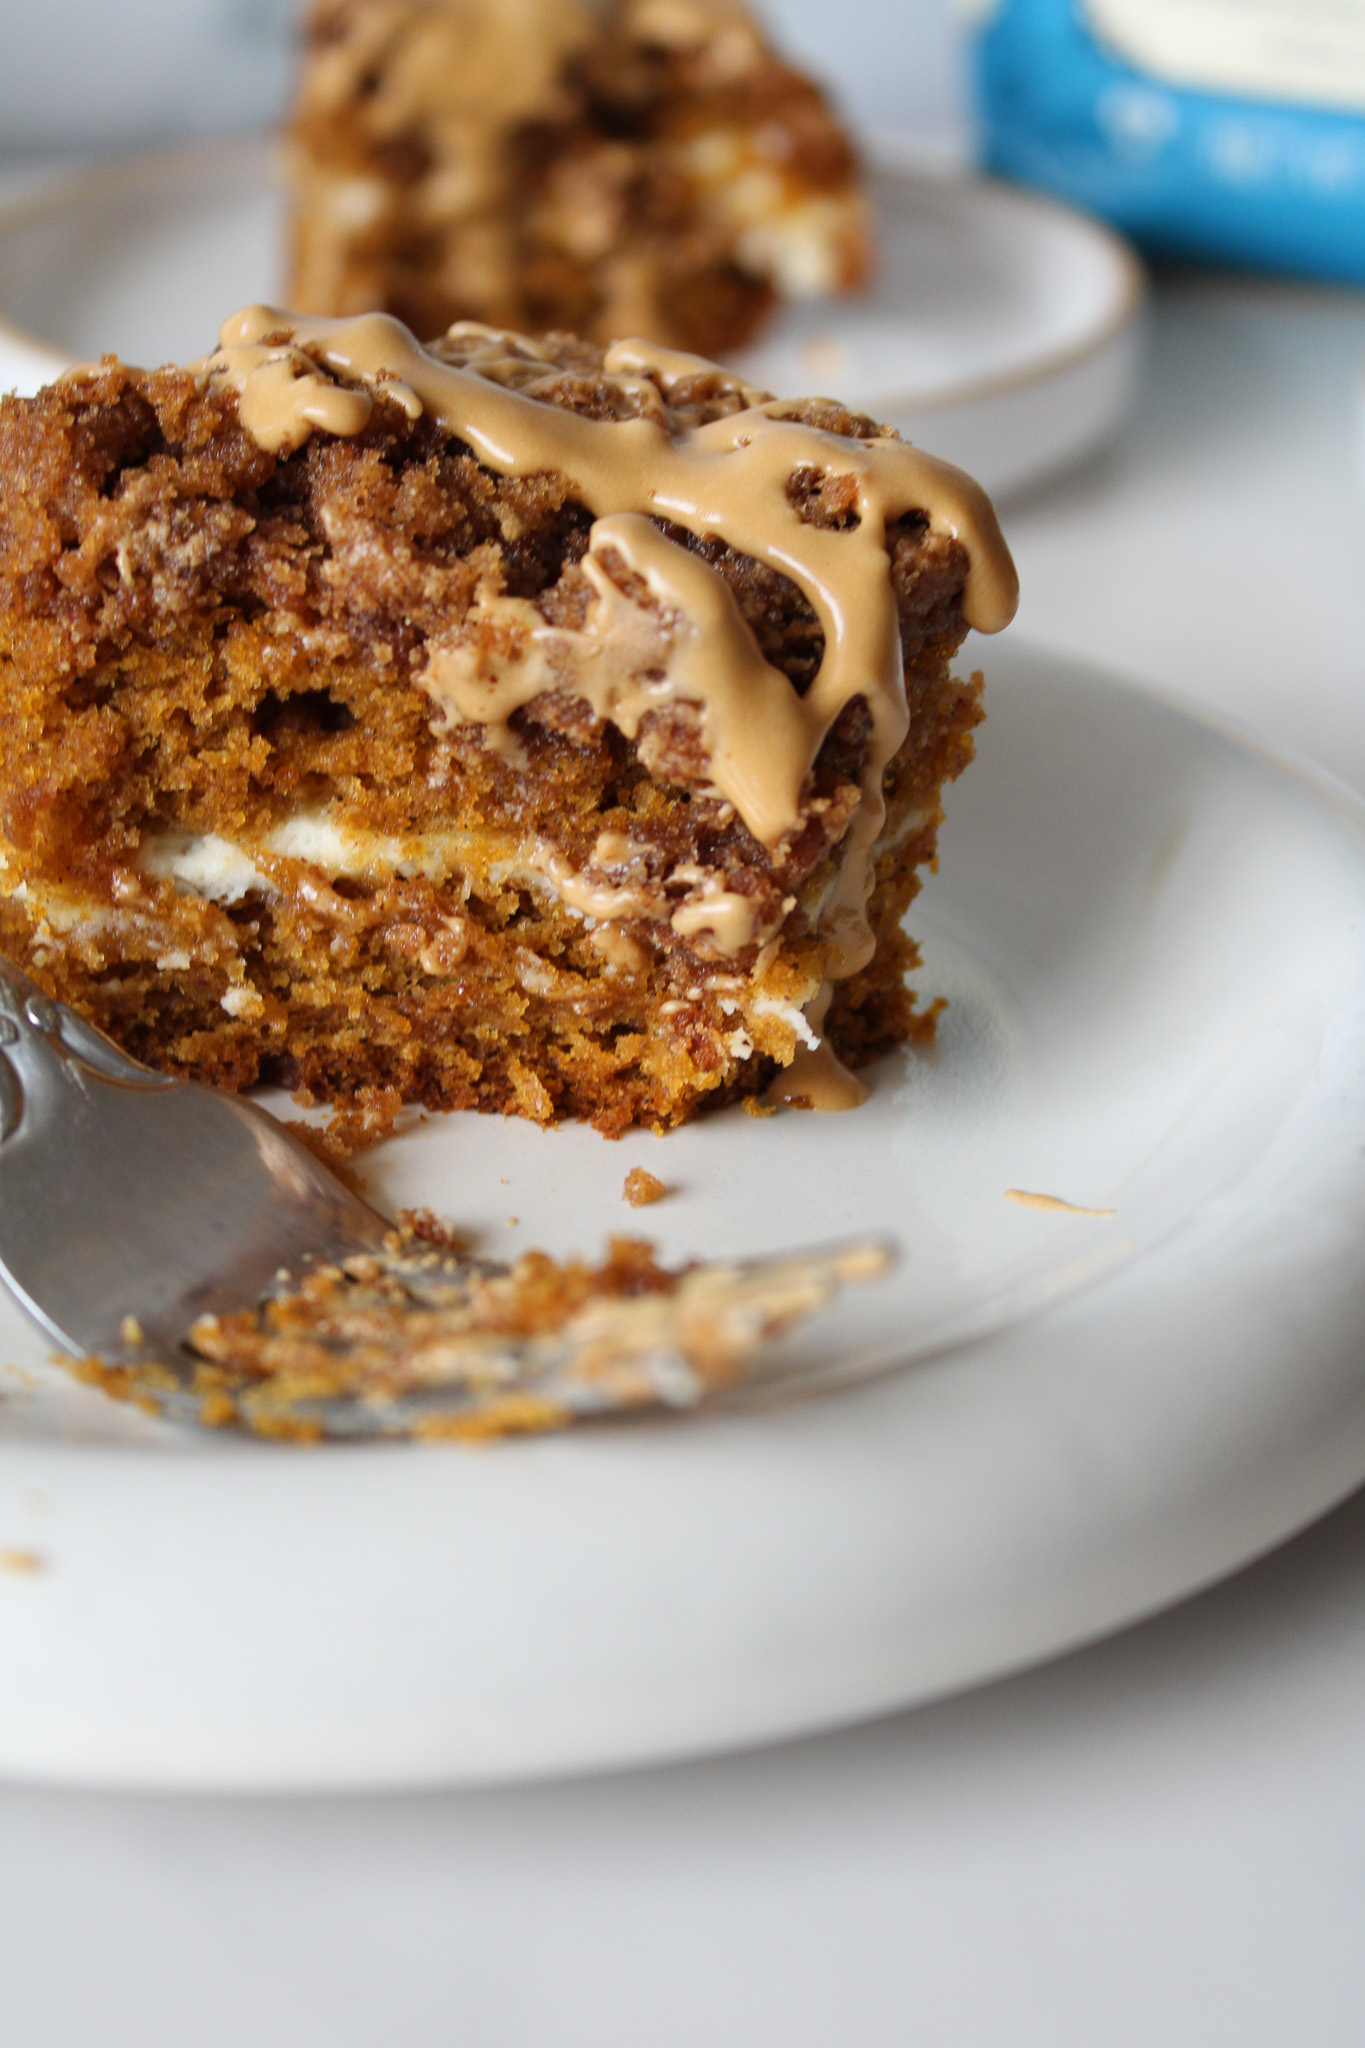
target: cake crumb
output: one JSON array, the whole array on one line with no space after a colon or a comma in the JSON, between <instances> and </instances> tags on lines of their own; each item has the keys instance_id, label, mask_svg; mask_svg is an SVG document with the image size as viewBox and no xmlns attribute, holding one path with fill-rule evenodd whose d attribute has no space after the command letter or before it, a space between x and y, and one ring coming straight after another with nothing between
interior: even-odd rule
<instances>
[{"instance_id":1,"label":"cake crumb","mask_svg":"<svg viewBox=\"0 0 1365 2048\"><path fill-rule=\"evenodd\" d=\"M745 1114L758 1118L766 1118L778 1114L778 1108L775 1103L767 1102L757 1097L750 1096L744 1098L741 1106Z\"/></svg>"},{"instance_id":2,"label":"cake crumb","mask_svg":"<svg viewBox=\"0 0 1365 2048\"><path fill-rule=\"evenodd\" d=\"M75 1377L115 1397L183 1417L186 1400L202 1425L241 1428L283 1442L312 1443L329 1434L362 1434L476 1441L646 1408L686 1409L713 1392L740 1384L763 1342L827 1306L841 1287L879 1278L891 1261L889 1247L865 1241L818 1253L662 1268L648 1240L614 1236L600 1265L530 1250L509 1266L446 1251L432 1233L455 1233L428 1216L422 1235L402 1221L378 1248L314 1267L297 1288L267 1295L253 1307L199 1318L173 1368L155 1359L114 1365L93 1357L70 1361ZM350 1413L338 1428L337 1403Z\"/></svg>"},{"instance_id":3,"label":"cake crumb","mask_svg":"<svg viewBox=\"0 0 1365 2048\"><path fill-rule=\"evenodd\" d=\"M354 1147L346 1136L337 1134L338 1117L326 1127L291 1118L280 1118L284 1128L310 1152L353 1193L362 1193L360 1176L352 1163Z\"/></svg>"},{"instance_id":4,"label":"cake crumb","mask_svg":"<svg viewBox=\"0 0 1365 2048\"><path fill-rule=\"evenodd\" d=\"M457 1255L467 1253L470 1248L468 1235L434 1214L428 1207L398 1211L397 1224L400 1232L411 1239Z\"/></svg>"},{"instance_id":5,"label":"cake crumb","mask_svg":"<svg viewBox=\"0 0 1365 2048\"><path fill-rule=\"evenodd\" d=\"M326 1139L344 1156L369 1149L391 1135L403 1104L401 1092L392 1086L364 1084L352 1096L334 1101L326 1132Z\"/></svg>"},{"instance_id":6,"label":"cake crumb","mask_svg":"<svg viewBox=\"0 0 1365 2048\"><path fill-rule=\"evenodd\" d=\"M1038 1210L1101 1219L1113 1218L1115 1209L1107 1207L1090 1207L1074 1203L1053 1195L1016 1188L1010 1188L1005 1191L1005 1198L1019 1205Z\"/></svg>"},{"instance_id":7,"label":"cake crumb","mask_svg":"<svg viewBox=\"0 0 1365 2048\"><path fill-rule=\"evenodd\" d=\"M633 1207L647 1206L658 1201L671 1192L668 1186L655 1175L640 1167L630 1169L625 1178L622 1198Z\"/></svg>"},{"instance_id":8,"label":"cake crumb","mask_svg":"<svg viewBox=\"0 0 1365 2048\"><path fill-rule=\"evenodd\" d=\"M31 1549L9 1548L0 1550L0 1570L17 1575L35 1575L46 1569L46 1562L41 1554Z\"/></svg>"}]
</instances>

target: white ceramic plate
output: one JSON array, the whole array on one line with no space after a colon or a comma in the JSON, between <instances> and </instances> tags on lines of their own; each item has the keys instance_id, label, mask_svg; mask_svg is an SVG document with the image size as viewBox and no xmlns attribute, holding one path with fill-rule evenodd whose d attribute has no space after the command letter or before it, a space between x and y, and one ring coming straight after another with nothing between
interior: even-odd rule
<instances>
[{"instance_id":1,"label":"white ceramic plate","mask_svg":"<svg viewBox=\"0 0 1365 2048\"><path fill-rule=\"evenodd\" d=\"M869 1231L898 1241L899 1268L789 1340L770 1388L746 1405L489 1447L282 1448L174 1430L82 1390L51 1366L13 1313L0 1324L0 1769L142 1785L360 1786L526 1774L700 1751L833 1723L957 1687L1104 1631L1208 1581L1306 1522L1365 1476L1365 807L1317 772L1286 763L1212 721L1008 641L988 648L990 713L978 762L953 794L942 862L913 918L926 939L923 987L951 996L936 1055L885 1060L866 1108L842 1117L723 1115L660 1141L465 1116L426 1121L374 1157L373 1191L485 1225L489 1248L595 1246L609 1230L647 1225L670 1255L762 1250ZM624 1173L643 1161L679 1190L642 1218L621 1206ZM1062 1197L1113 1216L1051 1214L1007 1200L1010 1187Z\"/></svg>"},{"instance_id":2,"label":"white ceramic plate","mask_svg":"<svg viewBox=\"0 0 1365 2048\"><path fill-rule=\"evenodd\" d=\"M1135 390L1141 342L1142 273L1128 247L1105 228L1050 199L991 181L887 168L875 180L882 266L876 290L864 298L787 310L764 343L739 359L748 375L784 395L824 390L897 425L909 438L966 467L997 495L1012 491L1090 452L1118 429ZM114 350L135 363L191 359L209 349L221 320L239 305L282 296L283 211L266 148L258 142L211 146L119 161L66 176L0 212L0 386L32 390L64 364Z\"/></svg>"}]
</instances>

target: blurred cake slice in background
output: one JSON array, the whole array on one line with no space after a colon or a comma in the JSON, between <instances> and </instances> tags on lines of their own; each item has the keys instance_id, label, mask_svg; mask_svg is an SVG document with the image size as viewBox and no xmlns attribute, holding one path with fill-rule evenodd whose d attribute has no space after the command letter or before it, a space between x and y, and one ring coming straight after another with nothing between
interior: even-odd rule
<instances>
[{"instance_id":1,"label":"blurred cake slice in background","mask_svg":"<svg viewBox=\"0 0 1365 2048\"><path fill-rule=\"evenodd\" d=\"M854 149L816 85L777 56L739 0L315 0L289 138L293 208L290 301L301 312L342 314L388 309L426 338L464 317L532 332L565 328L602 342L626 333L714 355L749 342L779 298L820 296L859 286L871 265L867 210Z\"/></svg>"}]
</instances>

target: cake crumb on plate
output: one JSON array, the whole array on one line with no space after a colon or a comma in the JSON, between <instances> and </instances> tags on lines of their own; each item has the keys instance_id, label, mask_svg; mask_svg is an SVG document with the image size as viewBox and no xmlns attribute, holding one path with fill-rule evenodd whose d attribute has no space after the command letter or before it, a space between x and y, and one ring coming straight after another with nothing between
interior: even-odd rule
<instances>
[{"instance_id":1,"label":"cake crumb on plate","mask_svg":"<svg viewBox=\"0 0 1365 2048\"><path fill-rule=\"evenodd\" d=\"M40 1553L29 1549L9 1548L0 1550L0 1571L18 1575L35 1575L45 1570L45 1560Z\"/></svg>"}]
</instances>

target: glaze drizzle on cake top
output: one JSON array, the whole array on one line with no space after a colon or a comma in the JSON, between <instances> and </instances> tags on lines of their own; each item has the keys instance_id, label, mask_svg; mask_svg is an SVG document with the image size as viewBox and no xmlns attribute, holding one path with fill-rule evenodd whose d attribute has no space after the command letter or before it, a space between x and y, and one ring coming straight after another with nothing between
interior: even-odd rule
<instances>
[{"instance_id":1,"label":"glaze drizzle on cake top","mask_svg":"<svg viewBox=\"0 0 1365 2048\"><path fill-rule=\"evenodd\" d=\"M514 744L507 723L517 709L548 690L572 690L631 739L645 711L681 698L701 706L712 782L769 849L800 823L802 785L844 707L862 697L872 720L858 806L820 928L836 944L830 978L852 976L871 959L875 941L866 916L873 850L883 823L882 773L907 734L908 710L885 538L889 524L914 511L964 546L970 561L961 606L966 623L987 634L1008 624L1017 603L1017 577L988 497L966 474L885 432L858 442L786 416L790 407L693 356L632 340L608 348L603 369L640 403L632 417L593 418L539 402L525 391L526 349L498 332L462 322L448 337L468 362L442 360L389 315L342 321L301 318L258 304L224 322L218 350L193 368L207 382L233 388L244 428L268 452L293 452L315 432L348 437L366 427L376 392L459 438L488 469L519 478L550 470L565 474L594 518L585 568L596 597L580 631L550 625L525 598L485 597L470 632L432 647L419 681L447 720L482 725L494 746ZM650 515L720 539L789 577L810 601L826 637L819 672L803 697L765 660L724 579L704 560L670 540ZM822 527L801 520L792 480L816 471L852 486L847 523ZM696 421L678 416L668 402L702 382L732 408ZM622 567L646 602L622 591Z\"/></svg>"}]
</instances>

